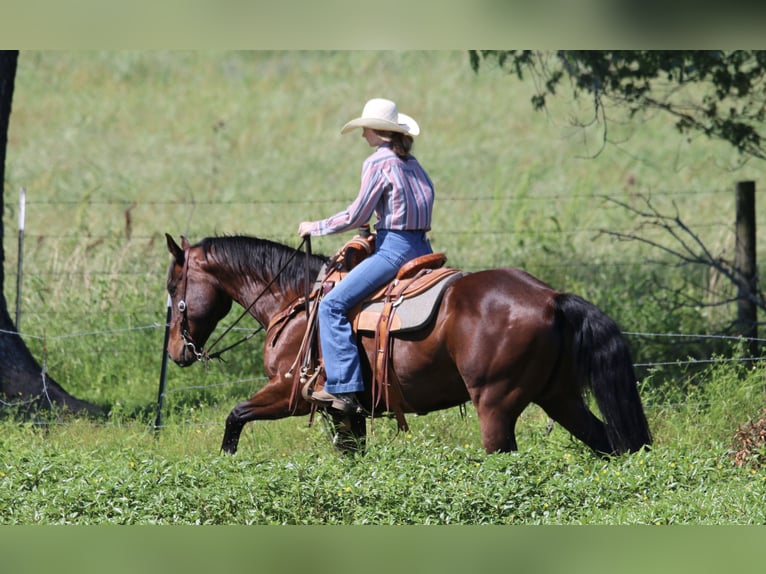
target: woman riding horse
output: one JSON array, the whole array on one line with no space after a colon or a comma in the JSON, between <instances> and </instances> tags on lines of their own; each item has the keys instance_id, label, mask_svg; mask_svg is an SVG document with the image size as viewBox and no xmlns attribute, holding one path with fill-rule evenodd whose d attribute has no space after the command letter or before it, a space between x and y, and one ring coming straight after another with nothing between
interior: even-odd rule
<instances>
[{"instance_id":1,"label":"woman riding horse","mask_svg":"<svg viewBox=\"0 0 766 574\"><path fill-rule=\"evenodd\" d=\"M411 152L413 137L419 133L419 125L410 117L399 112L394 101L377 98L367 101L360 117L347 122L340 131L344 134L362 127L362 136L375 151L363 163L360 189L354 202L344 210L324 220L300 223L299 236L334 234L358 228L367 223L374 212L377 218L375 252L360 263L320 301L318 312L319 329L326 379L324 388L311 394L311 401L343 411L361 410L356 393L364 391L365 387L356 339L348 318L349 311L370 294L393 279L403 263L432 252L426 233L430 229L434 195L434 187L428 175Z\"/></svg>"}]
</instances>

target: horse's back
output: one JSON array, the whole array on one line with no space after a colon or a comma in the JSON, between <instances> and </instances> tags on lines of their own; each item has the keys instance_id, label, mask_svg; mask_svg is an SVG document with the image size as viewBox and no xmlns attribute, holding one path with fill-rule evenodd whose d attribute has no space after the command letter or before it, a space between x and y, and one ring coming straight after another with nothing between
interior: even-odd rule
<instances>
[{"instance_id":1,"label":"horse's back","mask_svg":"<svg viewBox=\"0 0 766 574\"><path fill-rule=\"evenodd\" d=\"M561 343L560 334L556 328L555 305L556 290L523 270L508 267L470 273L452 283L445 292L436 327L459 370L465 376L469 371L498 372L524 365L523 356L555 356Z\"/></svg>"},{"instance_id":2,"label":"horse's back","mask_svg":"<svg viewBox=\"0 0 766 574\"><path fill-rule=\"evenodd\" d=\"M444 311L456 313L466 317L481 317L486 320L498 315L504 315L496 322L498 327L508 326L506 320L510 318L532 320L536 317L544 317L546 321L552 321L555 308L555 297L560 293L547 284L527 272L517 268L505 267L466 274L451 285L445 294Z\"/></svg>"}]
</instances>

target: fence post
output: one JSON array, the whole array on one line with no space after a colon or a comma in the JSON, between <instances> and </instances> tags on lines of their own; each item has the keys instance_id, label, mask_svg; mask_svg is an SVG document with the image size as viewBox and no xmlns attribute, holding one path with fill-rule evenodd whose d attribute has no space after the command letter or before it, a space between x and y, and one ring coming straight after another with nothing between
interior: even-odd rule
<instances>
[{"instance_id":1,"label":"fence post","mask_svg":"<svg viewBox=\"0 0 766 574\"><path fill-rule=\"evenodd\" d=\"M172 303L170 295L168 295L164 339L162 351L162 356L160 377L154 429L156 435L159 431L162 423L162 411L164 403L168 355L167 354L167 348L169 340L171 314L172 308Z\"/></svg>"},{"instance_id":2,"label":"fence post","mask_svg":"<svg viewBox=\"0 0 766 574\"><path fill-rule=\"evenodd\" d=\"M22 186L20 189L19 205L18 228L18 245L17 268L16 293L16 303L15 318L16 332L21 333L20 323L21 309L21 297L23 266L23 248L25 220L25 190Z\"/></svg>"},{"instance_id":3,"label":"fence post","mask_svg":"<svg viewBox=\"0 0 766 574\"><path fill-rule=\"evenodd\" d=\"M756 253L755 187L755 181L741 181L736 184L736 229L735 268L740 282L737 297L737 321L741 335L749 340L747 347L749 356L754 357L758 355L757 328L757 308L754 298L757 288Z\"/></svg>"}]
</instances>

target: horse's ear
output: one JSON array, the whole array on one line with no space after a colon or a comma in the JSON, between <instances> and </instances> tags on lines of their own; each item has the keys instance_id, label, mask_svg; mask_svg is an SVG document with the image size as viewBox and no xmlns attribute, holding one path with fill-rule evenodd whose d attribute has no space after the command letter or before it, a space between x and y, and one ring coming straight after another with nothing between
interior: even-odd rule
<instances>
[{"instance_id":1,"label":"horse's ear","mask_svg":"<svg viewBox=\"0 0 766 574\"><path fill-rule=\"evenodd\" d=\"M184 260L184 249L178 245L172 237L172 236L166 233L166 237L168 249L171 255L173 255L175 259L178 264L183 264ZM185 241L182 237L182 244Z\"/></svg>"},{"instance_id":2,"label":"horse's ear","mask_svg":"<svg viewBox=\"0 0 766 574\"><path fill-rule=\"evenodd\" d=\"M181 235L181 245L184 250L187 250L191 245L190 243L185 236Z\"/></svg>"}]
</instances>

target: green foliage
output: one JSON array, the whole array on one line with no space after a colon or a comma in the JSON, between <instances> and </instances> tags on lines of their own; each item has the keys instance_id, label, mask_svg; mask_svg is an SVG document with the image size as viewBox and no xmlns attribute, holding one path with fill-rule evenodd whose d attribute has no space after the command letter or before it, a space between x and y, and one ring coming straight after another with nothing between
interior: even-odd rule
<instances>
[{"instance_id":1,"label":"green foliage","mask_svg":"<svg viewBox=\"0 0 766 574\"><path fill-rule=\"evenodd\" d=\"M543 418L534 409L523 417L519 427L521 449L518 453L486 455L478 446L475 414L470 408L465 421L451 411L413 418L411 433L397 435L389 423L377 420L366 456L343 457L334 452L319 426L307 430L300 419L261 423L244 437L243 450L235 457L219 455L212 447L220 429L188 422L187 430L171 426L156 438L136 424L98 426L82 421L44 427L3 422L0 446L6 454L0 464L0 524L651 524L763 524L766 475L761 471L736 467L732 459L733 424L744 422L763 398L764 365L751 369L720 362L696 379L696 392L685 394L686 405L670 405L660 390L646 392L648 411L657 441L652 450L610 459L599 459L559 427L546 437Z\"/></svg>"},{"instance_id":2,"label":"green foliage","mask_svg":"<svg viewBox=\"0 0 766 574\"><path fill-rule=\"evenodd\" d=\"M531 98L534 109L545 109L548 95L553 96L566 80L575 94L585 93L593 98L595 116L606 121L607 115L602 107L606 101L623 106L632 114L649 109L663 110L675 118L677 128L682 132L698 132L727 142L745 155L766 159L761 130L766 113L766 104L761 96L766 80L766 52L760 51L560 51L552 55L538 54L532 51L471 51L471 66L477 71L483 58L495 60L500 67L515 74L521 79L529 72L542 78L541 87ZM694 87L691 98L679 97L680 89Z\"/></svg>"}]
</instances>

